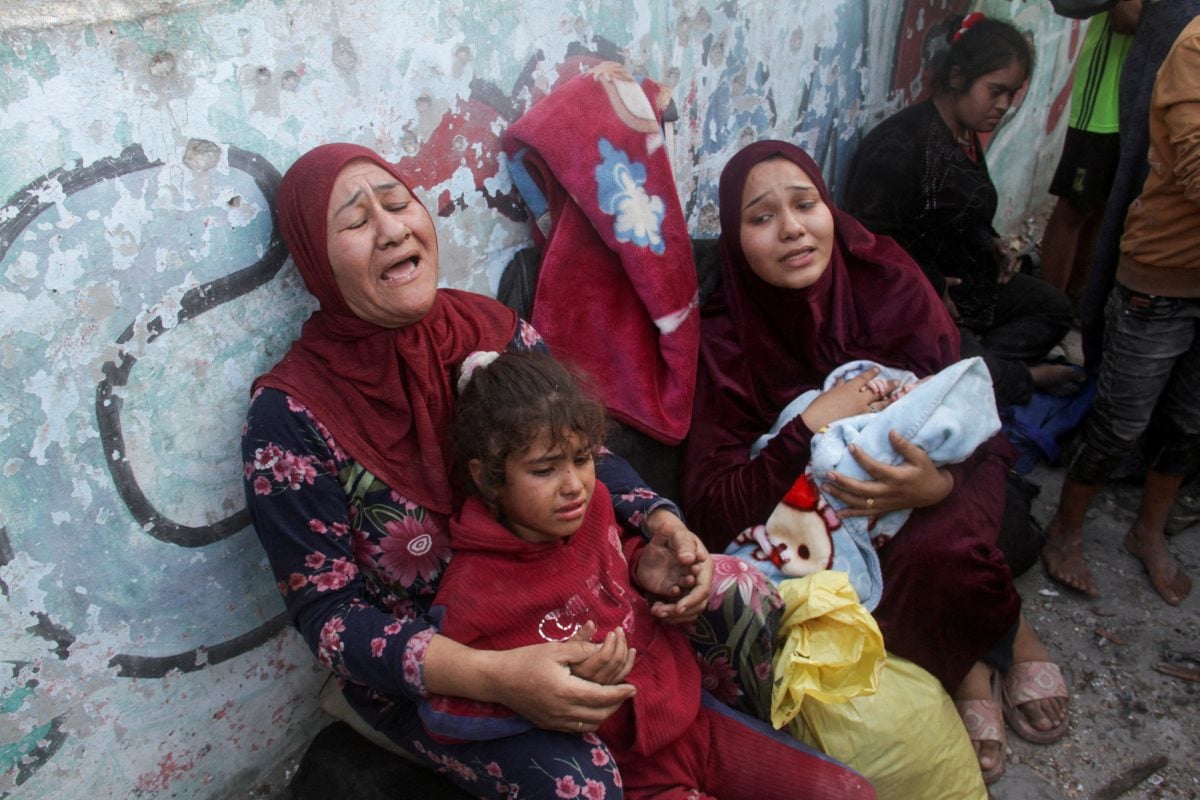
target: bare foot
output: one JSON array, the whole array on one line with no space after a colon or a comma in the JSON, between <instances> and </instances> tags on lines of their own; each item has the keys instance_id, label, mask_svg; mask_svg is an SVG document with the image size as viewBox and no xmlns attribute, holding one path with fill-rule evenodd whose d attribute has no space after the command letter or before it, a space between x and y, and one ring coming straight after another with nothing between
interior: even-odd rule
<instances>
[{"instance_id":1,"label":"bare foot","mask_svg":"<svg viewBox=\"0 0 1200 800\"><path fill-rule=\"evenodd\" d=\"M1056 581L1070 588L1084 593L1091 597L1100 597L1100 591L1084 558L1082 530L1068 530L1056 515L1048 524L1046 529L1047 539L1042 551L1042 559L1049 576Z\"/></svg>"},{"instance_id":2,"label":"bare foot","mask_svg":"<svg viewBox=\"0 0 1200 800\"><path fill-rule=\"evenodd\" d=\"M1136 526L1127 533L1124 541L1126 549L1133 555L1141 560L1154 588L1167 603L1174 606L1179 605L1189 594L1192 588L1192 580L1180 567L1169 552L1164 536L1139 536Z\"/></svg>"},{"instance_id":3,"label":"bare foot","mask_svg":"<svg viewBox=\"0 0 1200 800\"><path fill-rule=\"evenodd\" d=\"M1085 372L1069 364L1044 363L1030 367L1029 371L1035 387L1040 390L1059 397L1065 397L1073 395L1081 389L1086 379Z\"/></svg>"}]
</instances>

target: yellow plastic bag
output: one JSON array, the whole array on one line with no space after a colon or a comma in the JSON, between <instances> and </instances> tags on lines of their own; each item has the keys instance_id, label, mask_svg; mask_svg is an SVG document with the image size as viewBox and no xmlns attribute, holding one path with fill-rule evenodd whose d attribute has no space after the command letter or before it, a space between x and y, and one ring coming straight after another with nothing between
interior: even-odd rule
<instances>
[{"instance_id":1,"label":"yellow plastic bag","mask_svg":"<svg viewBox=\"0 0 1200 800\"><path fill-rule=\"evenodd\" d=\"M779 587L787 605L776 654L772 717L789 718L788 731L794 736L847 764L870 780L880 800L986 800L987 794L972 746L951 700L935 677L913 663L893 655L877 656L873 642L880 634L871 615L858 605L871 624L857 623L835 576L809 581L820 575L836 576L842 573L816 573L806 578L781 582ZM819 648L811 642L852 639L857 629L860 642L851 642L849 654L835 656L829 671L809 664L810 657L797 658L797 652L812 654ZM870 667L856 671L849 663L858 652ZM833 684L812 686L813 676L831 676ZM800 687L786 687L781 684L796 677L805 683ZM839 581L853 596L844 575ZM828 620L820 616L827 610L833 615ZM835 600L824 596L833 592Z\"/></svg>"},{"instance_id":2,"label":"yellow plastic bag","mask_svg":"<svg viewBox=\"0 0 1200 800\"><path fill-rule=\"evenodd\" d=\"M784 603L778 642L773 660L772 725L780 729L799 713L806 697L825 703L841 703L859 695L875 693L886 656L882 635L873 617L859 602L845 571L818 571L800 578L781 581L778 588Z\"/></svg>"}]
</instances>

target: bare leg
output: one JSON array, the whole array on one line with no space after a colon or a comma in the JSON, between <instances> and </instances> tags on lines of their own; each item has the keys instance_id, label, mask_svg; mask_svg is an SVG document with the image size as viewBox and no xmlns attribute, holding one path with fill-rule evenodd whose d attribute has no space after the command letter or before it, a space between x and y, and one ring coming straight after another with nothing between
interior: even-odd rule
<instances>
[{"instance_id":1,"label":"bare leg","mask_svg":"<svg viewBox=\"0 0 1200 800\"><path fill-rule=\"evenodd\" d=\"M1183 480L1182 476L1172 476L1148 469L1138 521L1125 537L1125 545L1128 551L1142 561L1153 586L1166 602L1172 605L1179 605L1191 591L1192 581L1170 554L1165 533L1165 525L1172 505Z\"/></svg>"},{"instance_id":2,"label":"bare leg","mask_svg":"<svg viewBox=\"0 0 1200 800\"><path fill-rule=\"evenodd\" d=\"M1042 279L1061 291L1067 291L1077 259L1077 253L1086 216L1073 208L1067 199L1058 198L1045 227L1040 247L1042 262Z\"/></svg>"},{"instance_id":3,"label":"bare leg","mask_svg":"<svg viewBox=\"0 0 1200 800\"><path fill-rule=\"evenodd\" d=\"M1051 578L1075 590L1097 597L1100 593L1084 557L1082 528L1085 515L1102 484L1082 484L1067 477L1063 485L1058 509L1046 528L1046 543L1042 551L1042 559Z\"/></svg>"},{"instance_id":4,"label":"bare leg","mask_svg":"<svg viewBox=\"0 0 1200 800\"><path fill-rule=\"evenodd\" d=\"M1028 367L1034 386L1038 389L1059 397L1071 396L1081 389L1086 378L1085 374L1080 370L1070 365L1064 364L1045 363Z\"/></svg>"}]
</instances>

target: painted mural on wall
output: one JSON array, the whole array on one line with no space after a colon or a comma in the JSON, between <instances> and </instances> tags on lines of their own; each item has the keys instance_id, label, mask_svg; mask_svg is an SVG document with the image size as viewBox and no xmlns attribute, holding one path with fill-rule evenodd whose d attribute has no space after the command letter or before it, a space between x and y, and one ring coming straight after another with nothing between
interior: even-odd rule
<instances>
[{"instance_id":1,"label":"painted mural on wall","mask_svg":"<svg viewBox=\"0 0 1200 800\"><path fill-rule=\"evenodd\" d=\"M323 673L290 628L243 506L237 443L251 379L282 355L312 305L281 246L270 205L281 173L299 154L322 141L357 140L401 163L439 218L444 284L492 293L510 257L529 242L529 221L508 176L499 141L507 124L556 84L601 59L617 60L672 86L680 117L672 144L677 181L694 236L715 235L716 178L724 161L746 141L768 135L793 139L814 152L836 184L865 129L921 92L921 67L940 22L966 0L815 0L790 4L693 0L541 2L442 0L412 16L381 0L248 0L194 7L137 21L0 31L0 456L0 797L128 796L223 797L270 791L280 764L328 721L315 707ZM1012 18L1038 42L1039 65L1023 106L991 143L1013 167L1008 215L1015 219L1039 201L1058 154L1055 133L1076 29L1035 4L993 2L985 10Z\"/></svg>"}]
</instances>

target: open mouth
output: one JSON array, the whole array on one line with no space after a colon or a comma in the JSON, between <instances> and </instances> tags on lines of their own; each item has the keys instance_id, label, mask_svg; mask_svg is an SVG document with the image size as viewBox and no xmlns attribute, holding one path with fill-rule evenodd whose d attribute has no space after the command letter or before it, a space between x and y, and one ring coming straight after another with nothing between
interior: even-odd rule
<instances>
[{"instance_id":1,"label":"open mouth","mask_svg":"<svg viewBox=\"0 0 1200 800\"><path fill-rule=\"evenodd\" d=\"M417 272L421 264L421 260L417 255L413 255L396 263L387 269L381 276L382 280L387 281L403 282L411 279Z\"/></svg>"},{"instance_id":2,"label":"open mouth","mask_svg":"<svg viewBox=\"0 0 1200 800\"><path fill-rule=\"evenodd\" d=\"M783 263L803 260L809 257L815 252L815 248L807 247L789 251L779 260Z\"/></svg>"}]
</instances>

